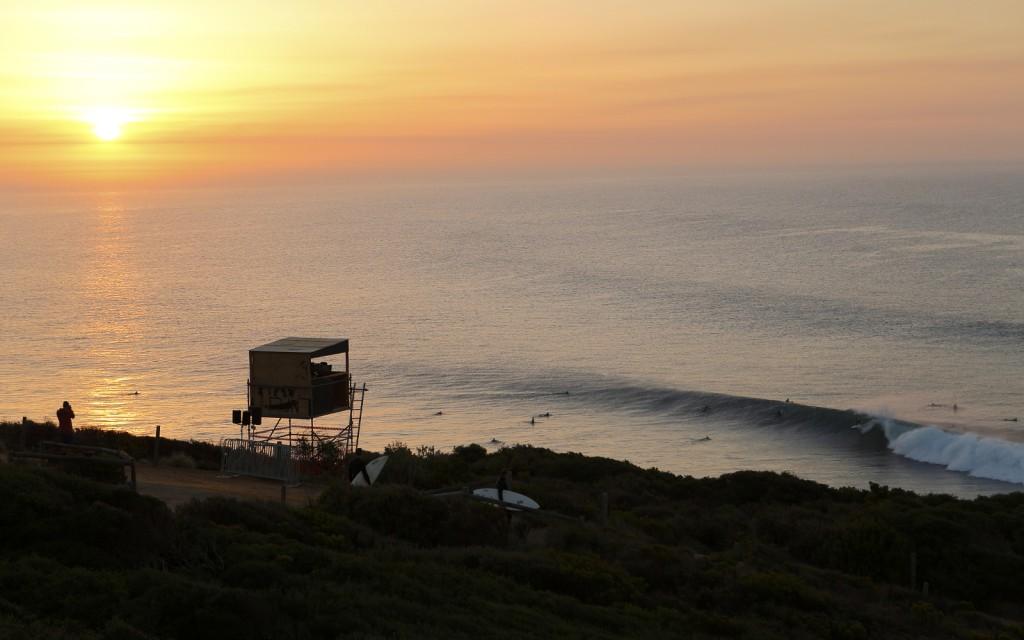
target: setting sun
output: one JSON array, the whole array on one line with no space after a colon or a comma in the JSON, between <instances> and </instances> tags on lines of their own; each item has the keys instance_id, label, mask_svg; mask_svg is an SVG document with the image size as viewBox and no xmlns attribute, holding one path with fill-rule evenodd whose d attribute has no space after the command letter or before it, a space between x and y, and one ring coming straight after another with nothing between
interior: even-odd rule
<instances>
[{"instance_id":1,"label":"setting sun","mask_svg":"<svg viewBox=\"0 0 1024 640\"><path fill-rule=\"evenodd\" d=\"M98 108L90 110L84 115L83 119L92 126L92 131L97 138L106 141L111 141L121 137L123 125L133 120L127 110L114 108Z\"/></svg>"}]
</instances>

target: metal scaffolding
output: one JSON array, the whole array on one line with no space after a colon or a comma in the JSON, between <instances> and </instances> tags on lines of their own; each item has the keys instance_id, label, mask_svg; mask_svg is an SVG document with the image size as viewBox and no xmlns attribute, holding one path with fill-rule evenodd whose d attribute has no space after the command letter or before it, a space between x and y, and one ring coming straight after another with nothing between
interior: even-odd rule
<instances>
[{"instance_id":1,"label":"metal scaffolding","mask_svg":"<svg viewBox=\"0 0 1024 640\"><path fill-rule=\"evenodd\" d=\"M239 425L239 438L224 440L225 460L239 469L231 472L258 475L245 469L271 471L283 480L291 481L292 473L285 466L294 466L296 474L310 475L337 470L346 458L358 448L367 386L352 382L349 370L349 341L345 338L307 338L289 337L249 350L250 374L247 386L248 411L236 411L235 420ZM344 354L343 371L330 362L313 360ZM335 421L346 414L348 419L340 424ZM291 462L282 467L284 458Z\"/></svg>"}]
</instances>

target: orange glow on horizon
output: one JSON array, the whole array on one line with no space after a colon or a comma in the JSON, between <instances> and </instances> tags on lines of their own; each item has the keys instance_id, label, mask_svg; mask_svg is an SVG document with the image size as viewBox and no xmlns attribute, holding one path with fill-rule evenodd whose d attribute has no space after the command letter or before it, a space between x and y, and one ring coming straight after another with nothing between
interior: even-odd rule
<instances>
[{"instance_id":1,"label":"orange glow on horizon","mask_svg":"<svg viewBox=\"0 0 1024 640\"><path fill-rule=\"evenodd\" d=\"M527 2L507 5L459 1L353 5L310 0L287 3L200 2L134 3L120 0L87 4L56 0L0 8L6 36L0 41L0 137L4 184L131 186L258 176L436 171L604 168L617 169L707 165L1024 160L1024 3L995 0L982 8L969 2L828 4L799 0L713 4L701 2Z\"/></svg>"}]
</instances>

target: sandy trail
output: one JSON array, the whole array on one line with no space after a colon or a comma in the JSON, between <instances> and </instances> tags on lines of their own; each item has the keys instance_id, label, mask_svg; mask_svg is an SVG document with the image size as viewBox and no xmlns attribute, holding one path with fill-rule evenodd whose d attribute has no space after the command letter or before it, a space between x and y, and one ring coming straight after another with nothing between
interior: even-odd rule
<instances>
[{"instance_id":1,"label":"sandy trail","mask_svg":"<svg viewBox=\"0 0 1024 640\"><path fill-rule=\"evenodd\" d=\"M228 477L217 471L163 466L157 467L137 463L136 468L139 493L155 497L174 507L187 502L193 498L203 498L222 496L246 500L281 501L281 483L277 481L240 476ZM288 486L286 492L288 506L304 506L318 497L325 487L321 484L303 484L299 486Z\"/></svg>"}]
</instances>

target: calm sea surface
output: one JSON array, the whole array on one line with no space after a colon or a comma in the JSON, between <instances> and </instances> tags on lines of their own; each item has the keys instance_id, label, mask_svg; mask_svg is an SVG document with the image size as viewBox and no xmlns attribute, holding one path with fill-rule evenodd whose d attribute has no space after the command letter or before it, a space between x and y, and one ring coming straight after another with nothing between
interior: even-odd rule
<instances>
[{"instance_id":1,"label":"calm sea surface","mask_svg":"<svg viewBox=\"0 0 1024 640\"><path fill-rule=\"evenodd\" d=\"M79 423L149 433L159 423L167 436L214 440L236 434L229 412L245 404L248 348L288 335L351 338L354 377L369 386L362 444L375 449L395 440L433 445L525 443L614 457L683 474L710 475L746 468L782 470L835 485L867 486L868 481L964 495L1021 489L1024 469L1024 172L908 172L897 174L687 177L630 181L308 188L86 195L58 200L37 195L0 195L0 418L51 418L63 399L74 403ZM811 411L802 405L857 410L881 417L871 430L851 413Z\"/></svg>"}]
</instances>

